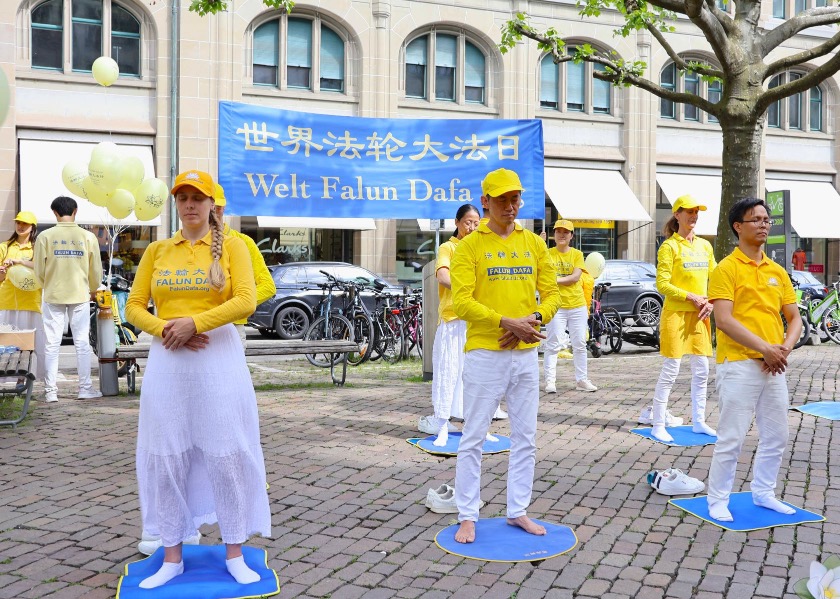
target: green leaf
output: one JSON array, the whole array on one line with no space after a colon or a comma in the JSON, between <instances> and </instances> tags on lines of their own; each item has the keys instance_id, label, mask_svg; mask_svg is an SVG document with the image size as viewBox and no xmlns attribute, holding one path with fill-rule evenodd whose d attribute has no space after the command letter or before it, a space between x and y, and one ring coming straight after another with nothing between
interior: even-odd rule
<instances>
[{"instance_id":1,"label":"green leaf","mask_svg":"<svg viewBox=\"0 0 840 599\"><path fill-rule=\"evenodd\" d=\"M840 567L840 558L836 555L830 555L823 563L824 567L830 570Z\"/></svg>"},{"instance_id":2,"label":"green leaf","mask_svg":"<svg viewBox=\"0 0 840 599\"><path fill-rule=\"evenodd\" d=\"M808 589L807 586L808 579L800 579L794 586L794 590L798 597L802 599L815 599Z\"/></svg>"}]
</instances>

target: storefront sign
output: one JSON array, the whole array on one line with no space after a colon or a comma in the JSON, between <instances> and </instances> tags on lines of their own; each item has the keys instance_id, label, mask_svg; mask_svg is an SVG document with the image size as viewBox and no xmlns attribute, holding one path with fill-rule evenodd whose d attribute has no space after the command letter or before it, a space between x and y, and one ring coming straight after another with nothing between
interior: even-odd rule
<instances>
[{"instance_id":1,"label":"storefront sign","mask_svg":"<svg viewBox=\"0 0 840 599\"><path fill-rule=\"evenodd\" d=\"M809 265L808 266L808 271L812 273L821 274L825 273L824 269L824 265L822 264L811 264Z\"/></svg>"},{"instance_id":2,"label":"storefront sign","mask_svg":"<svg viewBox=\"0 0 840 599\"><path fill-rule=\"evenodd\" d=\"M790 211L790 191L783 191L766 192L766 201L770 209L770 218L772 223L765 246L764 251L770 259L778 263L787 271L791 267L792 249L788 241L791 235L791 229L789 217Z\"/></svg>"},{"instance_id":3,"label":"storefront sign","mask_svg":"<svg viewBox=\"0 0 840 599\"><path fill-rule=\"evenodd\" d=\"M573 222L576 228L603 229L613 229L615 226L615 221L609 220L597 220L575 219Z\"/></svg>"},{"instance_id":4,"label":"storefront sign","mask_svg":"<svg viewBox=\"0 0 840 599\"><path fill-rule=\"evenodd\" d=\"M232 102L219 102L219 179L226 191L228 213L243 216L362 217L372 218L437 219L451 218L458 206L467 202L480 206L481 181L488 172L502 167L518 172L525 191L518 218L541 219L544 208L542 121L538 120L460 119L376 119L303 113Z\"/></svg>"}]
</instances>

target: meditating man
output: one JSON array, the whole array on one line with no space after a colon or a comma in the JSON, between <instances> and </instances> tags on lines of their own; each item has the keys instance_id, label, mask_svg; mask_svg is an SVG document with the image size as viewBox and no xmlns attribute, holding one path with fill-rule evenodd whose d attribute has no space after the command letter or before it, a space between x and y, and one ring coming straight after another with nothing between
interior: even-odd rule
<instances>
[{"instance_id":1,"label":"meditating man","mask_svg":"<svg viewBox=\"0 0 840 599\"><path fill-rule=\"evenodd\" d=\"M515 222L522 200L522 185L516 172L499 169L488 174L482 182L482 206L489 211L489 220L480 224L476 231L462 240L451 261L450 274L455 315L467 322L463 381L464 427L457 456L455 493L460 525L454 540L465 544L475 540L475 523L479 517L482 446L493 416L502 397L506 397L511 429L511 447L508 470L507 501L507 522L532 534L545 535L545 528L529 519L525 512L531 501L536 451L536 429L540 382L537 345L544 336L539 331L541 321L550 321L560 305L554 270L544 241ZM537 307L536 291L543 302Z\"/></svg>"}]
</instances>

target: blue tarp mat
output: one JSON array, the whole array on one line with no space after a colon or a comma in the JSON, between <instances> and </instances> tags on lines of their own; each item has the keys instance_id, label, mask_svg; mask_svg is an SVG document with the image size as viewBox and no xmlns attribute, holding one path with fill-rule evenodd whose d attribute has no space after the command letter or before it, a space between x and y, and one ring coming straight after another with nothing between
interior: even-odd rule
<instances>
[{"instance_id":1,"label":"blue tarp mat","mask_svg":"<svg viewBox=\"0 0 840 599\"><path fill-rule=\"evenodd\" d=\"M669 503L701 519L727 530L738 531L748 531L783 526L795 525L807 522L818 522L826 519L821 515L798 508L786 502L782 502L796 510L795 514L787 515L765 508L754 505L751 492L740 492L730 494L729 510L733 517L734 522L723 522L715 520L710 517L708 509L707 496L670 500Z\"/></svg>"},{"instance_id":2,"label":"blue tarp mat","mask_svg":"<svg viewBox=\"0 0 840 599\"><path fill-rule=\"evenodd\" d=\"M529 534L520 528L506 523L506 517L497 518L479 519L476 523L476 540L471 543L460 543L455 541L455 534L459 527L458 523L440 531L435 538L435 543L446 552L466 558L488 561L503 562L528 562L539 561L558 556L571 550L577 545L577 538L572 529L567 526L532 520L546 528L548 534L541 536Z\"/></svg>"}]
</instances>

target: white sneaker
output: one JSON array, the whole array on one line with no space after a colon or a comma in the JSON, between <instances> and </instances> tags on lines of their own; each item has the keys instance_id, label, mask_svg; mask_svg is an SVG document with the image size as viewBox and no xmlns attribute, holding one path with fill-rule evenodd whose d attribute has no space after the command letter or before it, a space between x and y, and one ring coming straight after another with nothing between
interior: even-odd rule
<instances>
[{"instance_id":1,"label":"white sneaker","mask_svg":"<svg viewBox=\"0 0 840 599\"><path fill-rule=\"evenodd\" d=\"M140 553L148 556L153 554L158 548L162 546L162 539L158 536L154 536L143 533L140 543L138 545L138 550ZM195 545L200 545L201 533L197 530L195 536L184 539L184 544Z\"/></svg>"},{"instance_id":2,"label":"white sneaker","mask_svg":"<svg viewBox=\"0 0 840 599\"><path fill-rule=\"evenodd\" d=\"M545 392L548 393L555 393L557 392L556 388L556 384L553 382L547 382L545 386Z\"/></svg>"},{"instance_id":3,"label":"white sneaker","mask_svg":"<svg viewBox=\"0 0 840 599\"><path fill-rule=\"evenodd\" d=\"M86 390L80 390L77 399L81 400L90 399L94 399L104 397L100 391L93 389L88 389Z\"/></svg>"},{"instance_id":4,"label":"white sneaker","mask_svg":"<svg viewBox=\"0 0 840 599\"><path fill-rule=\"evenodd\" d=\"M501 407L497 407L497 408L492 418L494 420L501 420L508 419L508 413L501 409Z\"/></svg>"},{"instance_id":5,"label":"white sneaker","mask_svg":"<svg viewBox=\"0 0 840 599\"><path fill-rule=\"evenodd\" d=\"M599 389L592 382L587 379L582 379L584 380L577 381L576 386L577 389L582 391L591 392L597 391Z\"/></svg>"},{"instance_id":6,"label":"white sneaker","mask_svg":"<svg viewBox=\"0 0 840 599\"><path fill-rule=\"evenodd\" d=\"M442 514L451 513L455 514L459 512L454 497L454 488L446 483L435 489L429 488L425 504L432 512ZM479 509L485 506L485 502L480 501Z\"/></svg>"},{"instance_id":7,"label":"white sneaker","mask_svg":"<svg viewBox=\"0 0 840 599\"><path fill-rule=\"evenodd\" d=\"M653 406L648 406L643 408L637 421L642 424L653 424L652 418ZM673 427L682 426L684 421L683 418L674 416L666 409L666 420L665 427Z\"/></svg>"},{"instance_id":8,"label":"white sneaker","mask_svg":"<svg viewBox=\"0 0 840 599\"><path fill-rule=\"evenodd\" d=\"M687 475L680 470L675 468L671 468L662 472L652 471L647 476L648 482L656 492L667 496L694 494L702 492L705 488L704 482Z\"/></svg>"},{"instance_id":9,"label":"white sneaker","mask_svg":"<svg viewBox=\"0 0 840 599\"><path fill-rule=\"evenodd\" d=\"M44 399L44 402L49 403L58 402L57 393L58 392L46 392Z\"/></svg>"},{"instance_id":10,"label":"white sneaker","mask_svg":"<svg viewBox=\"0 0 840 599\"><path fill-rule=\"evenodd\" d=\"M436 423L437 419L433 416L422 416L418 423L418 430L429 435L436 435L439 431L438 425ZM458 432L458 429L450 422L448 422L448 432Z\"/></svg>"}]
</instances>

